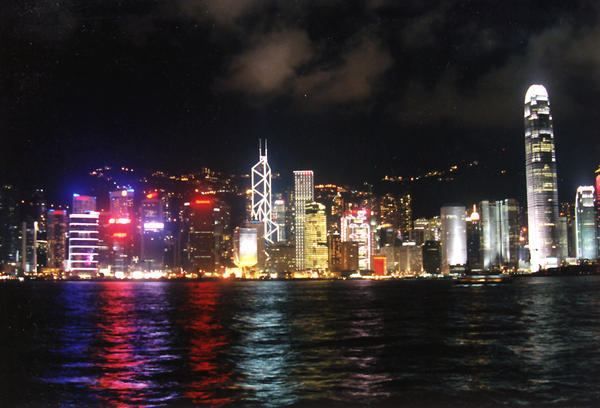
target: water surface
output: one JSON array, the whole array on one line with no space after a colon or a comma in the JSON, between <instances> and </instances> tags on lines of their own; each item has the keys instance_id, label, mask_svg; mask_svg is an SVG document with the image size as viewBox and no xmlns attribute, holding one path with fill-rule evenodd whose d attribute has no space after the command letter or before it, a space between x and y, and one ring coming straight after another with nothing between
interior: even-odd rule
<instances>
[{"instance_id":1,"label":"water surface","mask_svg":"<svg viewBox=\"0 0 600 408\"><path fill-rule=\"evenodd\" d=\"M592 406L600 404L600 277L529 278L495 286L460 286L440 281L382 281L164 282L6 282L0 284L0 406L150 406L237 405L261 407L354 405L419 406Z\"/></svg>"}]
</instances>

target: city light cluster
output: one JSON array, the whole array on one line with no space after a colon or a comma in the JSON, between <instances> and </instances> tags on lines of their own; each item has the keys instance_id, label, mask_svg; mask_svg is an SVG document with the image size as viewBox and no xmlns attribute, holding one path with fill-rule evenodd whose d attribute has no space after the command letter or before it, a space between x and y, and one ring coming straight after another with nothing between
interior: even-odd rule
<instances>
[{"instance_id":1,"label":"city light cluster","mask_svg":"<svg viewBox=\"0 0 600 408\"><path fill-rule=\"evenodd\" d=\"M442 206L438 216L413 219L411 193L376 195L368 185L359 190L329 183L315 184L315 171L306 169L293 171L293 186L278 192L273 190L273 179L281 176L272 172L268 160L266 141L260 144L258 158L249 175L227 176L204 167L200 172L175 176L161 170L140 178L131 167L112 168L107 166L93 170L89 174L105 192L95 196L77 192L68 206L47 208L42 188L26 200L19 199L15 186L4 185L1 190L0 257L3 278L94 279L194 279L198 278L297 279L442 277L467 275L478 281L497 273L523 273L597 261L599 241L600 168L595 174L595 185L579 186L572 202L558 203L556 159L549 95L543 85L534 85L526 93L524 111L525 158L527 201L523 206L513 198ZM479 162L462 162L443 170L431 170L420 176L403 178L384 176L384 181L413 181L422 178L444 178Z\"/></svg>"}]
</instances>

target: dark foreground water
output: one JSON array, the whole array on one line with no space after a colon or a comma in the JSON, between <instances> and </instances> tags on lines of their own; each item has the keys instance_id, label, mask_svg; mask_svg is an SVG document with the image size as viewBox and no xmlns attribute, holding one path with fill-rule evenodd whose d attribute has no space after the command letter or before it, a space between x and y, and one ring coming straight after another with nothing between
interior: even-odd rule
<instances>
[{"instance_id":1,"label":"dark foreground water","mask_svg":"<svg viewBox=\"0 0 600 408\"><path fill-rule=\"evenodd\" d=\"M461 287L448 282L414 281L369 282L365 281L139 283L118 282L0 283L0 406L157 406L174 405L315 406L381 405L392 406L599 406L600 400L600 281L599 277L529 278L497 286Z\"/></svg>"}]
</instances>

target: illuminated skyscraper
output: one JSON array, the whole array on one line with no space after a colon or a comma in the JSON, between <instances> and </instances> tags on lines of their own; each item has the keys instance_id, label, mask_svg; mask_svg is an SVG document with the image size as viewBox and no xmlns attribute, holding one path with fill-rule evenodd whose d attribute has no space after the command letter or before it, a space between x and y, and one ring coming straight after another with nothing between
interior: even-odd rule
<instances>
[{"instance_id":1,"label":"illuminated skyscraper","mask_svg":"<svg viewBox=\"0 0 600 408\"><path fill-rule=\"evenodd\" d=\"M360 270L371 270L371 257L373 249L373 236L369 218L370 214L368 210L352 210L345 213L341 220L341 238L343 243L349 241L358 243L358 265Z\"/></svg>"},{"instance_id":2,"label":"illuminated skyscraper","mask_svg":"<svg viewBox=\"0 0 600 408\"><path fill-rule=\"evenodd\" d=\"M556 163L552 119L548 94L544 86L540 85L531 85L525 95L524 117L525 135L526 172L527 190L529 247L531 259L530 263L532 271L536 271L541 267L556 266L558 259L558 235L557 231L558 217L558 204Z\"/></svg>"},{"instance_id":3,"label":"illuminated skyscraper","mask_svg":"<svg viewBox=\"0 0 600 408\"><path fill-rule=\"evenodd\" d=\"M16 190L13 185L2 185L0 188L0 261L16 265L20 248L20 233L21 227L19 224L19 202Z\"/></svg>"},{"instance_id":4,"label":"illuminated skyscraper","mask_svg":"<svg viewBox=\"0 0 600 408\"><path fill-rule=\"evenodd\" d=\"M306 204L305 219L305 268L312 270L326 270L328 266L327 224L325 210L326 207L319 203L314 202Z\"/></svg>"},{"instance_id":5,"label":"illuminated skyscraper","mask_svg":"<svg viewBox=\"0 0 600 408\"><path fill-rule=\"evenodd\" d=\"M446 206L441 208L441 215L442 272L449 273L452 266L465 266L467 259L466 236L466 219L465 214L466 210L464 206Z\"/></svg>"},{"instance_id":6,"label":"illuminated skyscraper","mask_svg":"<svg viewBox=\"0 0 600 408\"><path fill-rule=\"evenodd\" d=\"M110 215L109 224L105 226L109 233L109 240L110 244L109 248L109 263L112 271L116 276L123 277L129 277L131 270L133 259L136 252L135 248L137 240L136 227L136 218L134 210L134 189L125 189L122 190L110 192Z\"/></svg>"},{"instance_id":7,"label":"illuminated skyscraper","mask_svg":"<svg viewBox=\"0 0 600 408\"><path fill-rule=\"evenodd\" d=\"M66 210L59 210L49 209L46 220L47 226L48 258L47 267L54 268L64 269L64 265L66 258L66 245L68 226L68 218Z\"/></svg>"},{"instance_id":8,"label":"illuminated skyscraper","mask_svg":"<svg viewBox=\"0 0 600 408\"><path fill-rule=\"evenodd\" d=\"M295 188L294 193L295 225L294 229L296 248L296 266L297 270L303 270L306 268L305 263L305 236L306 204L314 201L314 175L312 170L303 170L301 171L294 171Z\"/></svg>"},{"instance_id":9,"label":"illuminated skyscraper","mask_svg":"<svg viewBox=\"0 0 600 408\"><path fill-rule=\"evenodd\" d=\"M577 188L575 200L575 221L576 253L578 259L595 259L597 256L597 240L596 211L594 205L594 186L581 186Z\"/></svg>"},{"instance_id":10,"label":"illuminated skyscraper","mask_svg":"<svg viewBox=\"0 0 600 408\"><path fill-rule=\"evenodd\" d=\"M264 229L264 239L269 243L274 242L277 238L277 224L273 222L272 213L271 170L267 158L267 142L265 141L264 155L262 150L262 146L259 143L259 162L253 166L251 171L252 193L252 200L251 219L262 222Z\"/></svg>"},{"instance_id":11,"label":"illuminated skyscraper","mask_svg":"<svg viewBox=\"0 0 600 408\"><path fill-rule=\"evenodd\" d=\"M398 217L399 223L398 227L403 236L407 236L409 231L412 230L413 225L412 220L412 199L410 194L403 194L398 199Z\"/></svg>"},{"instance_id":12,"label":"illuminated skyscraper","mask_svg":"<svg viewBox=\"0 0 600 408\"><path fill-rule=\"evenodd\" d=\"M74 194L73 199L73 212L69 216L69 255L67 267L67 271L70 276L84 276L93 277L97 276L98 270L99 222L99 213L95 211L95 197L85 196Z\"/></svg>"},{"instance_id":13,"label":"illuminated skyscraper","mask_svg":"<svg viewBox=\"0 0 600 408\"><path fill-rule=\"evenodd\" d=\"M287 240L286 233L286 209L285 202L282 198L274 201L273 206L273 221L277 226L277 231L276 238L277 242L281 242Z\"/></svg>"},{"instance_id":14,"label":"illuminated skyscraper","mask_svg":"<svg viewBox=\"0 0 600 408\"><path fill-rule=\"evenodd\" d=\"M141 202L140 211L142 227L141 230L141 254L140 259L142 267L145 271L163 270L164 262L165 236L165 227L162 202L157 192L153 192L146 195Z\"/></svg>"},{"instance_id":15,"label":"illuminated skyscraper","mask_svg":"<svg viewBox=\"0 0 600 408\"><path fill-rule=\"evenodd\" d=\"M211 199L200 197L191 202L187 208L186 214L187 234L187 244L185 250L187 252L185 261L186 271L195 273L214 272L215 267L216 249L215 240L214 201Z\"/></svg>"},{"instance_id":16,"label":"illuminated skyscraper","mask_svg":"<svg viewBox=\"0 0 600 408\"><path fill-rule=\"evenodd\" d=\"M482 268L481 245L481 227L480 216L475 205L474 206L471 215L466 218L467 238L467 262L470 269L475 270Z\"/></svg>"}]
</instances>

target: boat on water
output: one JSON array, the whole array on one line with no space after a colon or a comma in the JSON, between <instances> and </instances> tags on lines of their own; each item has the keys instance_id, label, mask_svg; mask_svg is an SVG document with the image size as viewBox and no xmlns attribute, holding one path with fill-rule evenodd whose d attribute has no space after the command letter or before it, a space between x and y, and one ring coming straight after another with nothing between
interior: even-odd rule
<instances>
[{"instance_id":1,"label":"boat on water","mask_svg":"<svg viewBox=\"0 0 600 408\"><path fill-rule=\"evenodd\" d=\"M477 271L465 271L465 273L460 275L455 279L455 283L460 284L491 284L504 283L512 280L512 275L506 274L499 270L495 270L485 271L479 270Z\"/></svg>"}]
</instances>

